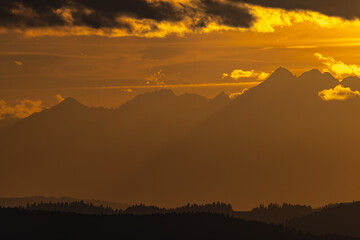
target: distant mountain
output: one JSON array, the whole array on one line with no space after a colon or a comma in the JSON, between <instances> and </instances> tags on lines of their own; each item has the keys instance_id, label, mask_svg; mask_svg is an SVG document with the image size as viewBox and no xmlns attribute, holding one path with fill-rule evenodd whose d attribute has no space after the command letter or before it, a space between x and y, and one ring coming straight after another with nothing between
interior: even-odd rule
<instances>
[{"instance_id":1,"label":"distant mountain","mask_svg":"<svg viewBox=\"0 0 360 240\"><path fill-rule=\"evenodd\" d=\"M344 101L324 101L319 96L319 91L336 87L341 83L328 73L312 70L297 77L284 68L279 68L266 80L233 100L222 94L210 100L192 93L178 96L168 89L140 95L116 109L90 108L70 98L51 108L19 121L0 135L0 194L4 196L25 195L75 196L79 198L95 198L132 203L137 202L168 207L182 205L187 202L231 202L235 208L250 208L255 205L273 202L300 202L316 205L326 202L341 202L359 198L356 194L360 185L360 163L356 160L360 154L358 143L360 115L360 98L355 97Z\"/></svg>"},{"instance_id":2,"label":"distant mountain","mask_svg":"<svg viewBox=\"0 0 360 240\"><path fill-rule=\"evenodd\" d=\"M350 87L352 90L356 91L360 91L360 78L356 77L349 77L344 79L342 79L344 80L340 83L346 87Z\"/></svg>"},{"instance_id":3,"label":"distant mountain","mask_svg":"<svg viewBox=\"0 0 360 240\"><path fill-rule=\"evenodd\" d=\"M165 146L186 134L211 115L230 102L229 98L220 97L213 99L209 99L193 94L185 94L177 97L171 90L161 90L156 92L140 95L116 109L92 108L85 106L72 98L68 98L54 107L42 111L19 121L0 135L0 194L8 196L15 195L65 195L123 200L133 202L138 200L125 193L128 190L134 191L132 182L139 178L134 176L138 168L146 163L149 157L154 155L163 150Z\"/></svg>"},{"instance_id":4,"label":"distant mountain","mask_svg":"<svg viewBox=\"0 0 360 240\"><path fill-rule=\"evenodd\" d=\"M360 238L360 202L352 202L350 203L344 203L332 205L322 208L318 209L312 213L308 215L292 219L286 222L286 226L305 232L309 232L315 234L321 234L325 233L330 234L345 235Z\"/></svg>"},{"instance_id":5,"label":"distant mountain","mask_svg":"<svg viewBox=\"0 0 360 240\"><path fill-rule=\"evenodd\" d=\"M264 82L246 92L207 119L186 137L174 143L160 154L152 158L139 174L148 181L137 184L135 189L144 189L136 195L143 199L152 194L151 200L162 203L182 201L203 201L219 200L248 208L255 204L274 202L301 202L319 204L325 201L334 202L357 198L356 194L359 180L357 173L360 169L360 163L355 160L360 153L360 149L356 147L357 137L360 133L358 126L360 119L360 99L354 98L343 101L324 101L318 96L319 91L333 88L340 83L329 74L313 70L297 77L284 68L279 68Z\"/></svg>"}]
</instances>

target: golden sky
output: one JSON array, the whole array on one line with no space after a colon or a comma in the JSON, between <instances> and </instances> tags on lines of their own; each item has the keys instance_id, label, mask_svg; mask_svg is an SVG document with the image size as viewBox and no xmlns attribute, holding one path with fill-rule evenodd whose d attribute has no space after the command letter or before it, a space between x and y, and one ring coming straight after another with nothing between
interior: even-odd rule
<instances>
[{"instance_id":1,"label":"golden sky","mask_svg":"<svg viewBox=\"0 0 360 240\"><path fill-rule=\"evenodd\" d=\"M42 106L50 106L58 102L59 98L72 96L89 105L98 106L115 107L138 94L160 88L172 88L176 93L193 92L210 98L223 91L229 94L238 93L259 83L281 65L297 75L314 68L330 72L339 79L352 75L360 76L360 21L358 17L359 2L354 0L340 1L331 0L309 1L279 1L251 0L247 1L235 0L115 0L96 1L74 0L45 1L5 0L0 10L0 99L7 107L21 105L23 100L42 101Z\"/></svg>"},{"instance_id":2,"label":"golden sky","mask_svg":"<svg viewBox=\"0 0 360 240\"><path fill-rule=\"evenodd\" d=\"M351 76L360 76L360 0L100 0L0 0L0 118L4 130L11 122L7 118L23 118L64 101L49 111L42 111L40 121L23 120L26 124L5 133L0 140L0 158L5 159L2 178L22 176L34 182L4 181L3 194L38 193L31 191L40 184L47 193L118 199L119 194L125 196L124 202L134 202L141 199L162 205L190 200L201 201L220 196L224 202L237 202L239 207L250 207L259 202L297 201L318 206L326 201L340 201L358 199L358 157L357 137L360 132L357 100L360 96L359 78L342 79ZM153 96L161 96L153 108L148 93L116 112L97 108L92 116L76 100L88 106L117 107L140 94L168 88L173 91L158 91ZM223 91L231 98L235 98L247 91L245 95L229 104L229 99L223 94L215 101L207 101L195 95L185 95L184 105L162 99L178 99L174 94L195 93L211 99ZM243 201L244 192L234 191L233 182L240 185L248 194ZM295 78L312 69L331 73L335 78L315 70ZM133 174L139 174L144 181L137 181ZM85 166L84 178L77 172ZM114 187L104 188L102 184L108 182ZM203 102L210 102L200 111ZM43 166L48 166L50 171L43 171ZM162 110L153 115L153 109ZM265 81L258 88L250 89Z\"/></svg>"}]
</instances>

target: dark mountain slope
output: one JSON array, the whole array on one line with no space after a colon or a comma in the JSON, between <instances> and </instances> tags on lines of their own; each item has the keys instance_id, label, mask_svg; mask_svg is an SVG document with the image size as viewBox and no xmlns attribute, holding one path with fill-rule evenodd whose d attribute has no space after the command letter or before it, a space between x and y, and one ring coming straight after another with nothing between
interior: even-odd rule
<instances>
[{"instance_id":1,"label":"dark mountain slope","mask_svg":"<svg viewBox=\"0 0 360 240\"><path fill-rule=\"evenodd\" d=\"M317 93L321 90L333 88L340 83L329 74L313 70L296 77L287 70L279 67L267 80L230 102L222 94L212 100L189 94L178 96L167 90L141 95L116 109L88 108L70 98L55 107L22 120L0 136L0 188L3 195L68 195L117 200L127 202L139 201L164 206L182 205L187 202L232 202L235 208L250 208L255 204L274 202L300 202L317 205L325 201L337 202L357 199L357 190L360 186L360 179L357 173L360 169L358 139L360 132L360 98L354 98L344 101L323 101Z\"/></svg>"},{"instance_id":2,"label":"dark mountain slope","mask_svg":"<svg viewBox=\"0 0 360 240\"><path fill-rule=\"evenodd\" d=\"M130 181L137 181L138 177L133 176L135 170L146 162L148 157L160 151L165 145L184 134L219 109L226 105L227 101L208 100L200 96L189 94L177 96L168 90L162 90L157 92L141 95L116 109L88 108L70 97L52 108L33 115L20 121L7 131L0 135L0 161L1 194L6 195L45 195L69 195L82 197L119 198L124 195L118 189L132 188ZM133 201L131 197L123 201Z\"/></svg>"},{"instance_id":3,"label":"dark mountain slope","mask_svg":"<svg viewBox=\"0 0 360 240\"><path fill-rule=\"evenodd\" d=\"M0 119L0 134L5 131L9 128L13 126L19 119L15 118L9 118L5 119Z\"/></svg>"},{"instance_id":4,"label":"dark mountain slope","mask_svg":"<svg viewBox=\"0 0 360 240\"><path fill-rule=\"evenodd\" d=\"M301 202L318 204L322 201L337 201L349 199L355 199L359 180L356 173L360 168L360 164L356 160L360 152L356 144L360 129L357 124L360 120L360 101L356 99L341 101L323 101L318 95L318 91L335 87L338 83L331 75L313 70L297 78L285 69L281 68L261 84L249 90L211 117L184 139L178 141L144 167L142 174L150 180L134 189L145 189L139 194L141 199L155 192L152 201L160 202L165 199L175 202L180 198L186 201L219 201L237 203L250 208L254 204L273 202Z\"/></svg>"},{"instance_id":5,"label":"dark mountain slope","mask_svg":"<svg viewBox=\"0 0 360 240\"><path fill-rule=\"evenodd\" d=\"M352 90L356 91L360 91L360 78L356 77L349 77L342 80L341 84L346 87L350 87Z\"/></svg>"}]
</instances>

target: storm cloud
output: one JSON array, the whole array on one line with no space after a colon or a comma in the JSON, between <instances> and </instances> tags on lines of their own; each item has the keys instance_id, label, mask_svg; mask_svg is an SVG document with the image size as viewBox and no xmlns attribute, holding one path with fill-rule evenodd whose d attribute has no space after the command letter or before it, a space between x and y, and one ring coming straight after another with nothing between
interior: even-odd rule
<instances>
[{"instance_id":1,"label":"storm cloud","mask_svg":"<svg viewBox=\"0 0 360 240\"><path fill-rule=\"evenodd\" d=\"M315 1L307 0L295 0L291 1L279 0L176 0L57 0L50 1L46 0L2 0L0 7L0 27L7 29L21 29L19 30L67 27L73 28L80 27L89 28L84 31L71 29L64 29L60 33L64 35L68 32L78 32L84 35L95 34L99 35L122 36L132 35L136 36L161 37L171 33L182 35L187 32L200 31L208 32L212 29L224 29L233 28L252 29L260 17L254 13L249 5L283 9L288 10L310 10L330 16L336 16L345 19L352 19L360 17L360 1L352 0L319 0ZM33 32L29 35L52 34L51 30L42 32ZM269 20L263 20L263 23L270 26L261 29L273 29ZM115 33L111 31L115 29Z\"/></svg>"},{"instance_id":2,"label":"storm cloud","mask_svg":"<svg viewBox=\"0 0 360 240\"><path fill-rule=\"evenodd\" d=\"M184 4L178 2L162 1L130 0L56 0L52 1L42 0L3 0L0 9L0 26L7 28L46 27L63 26L84 26L94 28L126 28L131 32L131 27L120 18L124 17L141 20L144 19L153 20L156 22L166 21L171 22L181 22L186 16L198 20L194 27L200 27L205 26L207 22L214 18L221 24L237 27L249 27L252 21L252 17L248 12L246 8L239 6L234 3L229 3L212 0L206 0L194 1Z\"/></svg>"}]
</instances>

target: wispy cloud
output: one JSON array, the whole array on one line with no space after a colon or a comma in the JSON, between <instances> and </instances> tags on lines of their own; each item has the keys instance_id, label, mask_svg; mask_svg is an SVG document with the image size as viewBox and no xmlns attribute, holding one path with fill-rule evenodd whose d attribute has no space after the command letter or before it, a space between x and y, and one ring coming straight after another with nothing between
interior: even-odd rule
<instances>
[{"instance_id":1,"label":"wispy cloud","mask_svg":"<svg viewBox=\"0 0 360 240\"><path fill-rule=\"evenodd\" d=\"M230 99L234 99L243 94L248 90L250 89L248 88L246 88L244 89L240 92L230 94L229 97Z\"/></svg>"},{"instance_id":2,"label":"wispy cloud","mask_svg":"<svg viewBox=\"0 0 360 240\"><path fill-rule=\"evenodd\" d=\"M23 62L16 60L15 59L14 63L19 66L22 66L23 64Z\"/></svg>"},{"instance_id":3,"label":"wispy cloud","mask_svg":"<svg viewBox=\"0 0 360 240\"><path fill-rule=\"evenodd\" d=\"M345 87L341 84L331 89L326 89L319 92L319 96L325 101L329 101L334 100L341 101L357 97L360 97L360 92L351 90L349 87Z\"/></svg>"},{"instance_id":4,"label":"wispy cloud","mask_svg":"<svg viewBox=\"0 0 360 240\"><path fill-rule=\"evenodd\" d=\"M326 57L319 53L315 53L314 55L326 66L325 71L329 71L337 76L335 77L342 78L346 76L353 75L360 76L360 66L355 64L345 64L344 62L333 59L335 58L330 57Z\"/></svg>"},{"instance_id":5,"label":"wispy cloud","mask_svg":"<svg viewBox=\"0 0 360 240\"><path fill-rule=\"evenodd\" d=\"M11 118L23 118L27 117L36 112L39 112L43 109L41 100L37 100L33 101L32 100L24 99L18 104L14 106L9 105L8 103L3 100L0 100L0 119Z\"/></svg>"},{"instance_id":6,"label":"wispy cloud","mask_svg":"<svg viewBox=\"0 0 360 240\"><path fill-rule=\"evenodd\" d=\"M60 102L64 101L64 99L62 95L60 94L56 94L58 95L55 95L56 100L57 98L58 103L62 103Z\"/></svg>"},{"instance_id":7,"label":"wispy cloud","mask_svg":"<svg viewBox=\"0 0 360 240\"><path fill-rule=\"evenodd\" d=\"M305 46L298 45L296 46L288 46L285 48L290 49L313 49L318 47L319 46L314 46L308 45L310 46L303 45Z\"/></svg>"}]
</instances>

